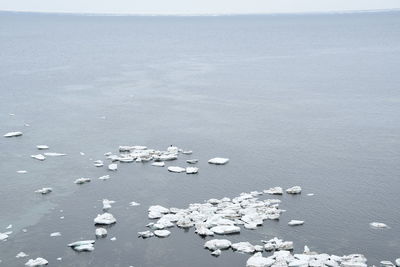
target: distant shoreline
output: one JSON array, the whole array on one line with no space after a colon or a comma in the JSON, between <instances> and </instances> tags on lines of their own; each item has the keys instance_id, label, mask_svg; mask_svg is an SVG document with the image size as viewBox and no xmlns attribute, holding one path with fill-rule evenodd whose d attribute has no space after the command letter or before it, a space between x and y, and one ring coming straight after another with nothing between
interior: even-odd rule
<instances>
[{"instance_id":1,"label":"distant shoreline","mask_svg":"<svg viewBox=\"0 0 400 267\"><path fill-rule=\"evenodd\" d=\"M292 16L313 15L337 15L373 13L395 13L400 12L400 8L396 8L394 9L382 9L360 10L331 11L305 12L292 12L270 13L203 13L183 14L177 13L173 14L151 13L145 13L141 14L137 13L103 13L71 12L61 12L39 11L29 11L7 10L0 10L0 14L22 14L55 15L66 15L79 16L114 17L202 17L243 16L269 16L288 15Z\"/></svg>"}]
</instances>

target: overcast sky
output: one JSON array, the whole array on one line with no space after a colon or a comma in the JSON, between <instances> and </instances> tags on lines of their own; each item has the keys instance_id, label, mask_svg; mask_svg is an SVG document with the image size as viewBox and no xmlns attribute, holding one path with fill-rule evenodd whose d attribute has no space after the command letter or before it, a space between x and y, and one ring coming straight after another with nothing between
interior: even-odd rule
<instances>
[{"instance_id":1,"label":"overcast sky","mask_svg":"<svg viewBox=\"0 0 400 267\"><path fill-rule=\"evenodd\" d=\"M115 13L138 14L183 14L246 13L284 13L340 11L363 10L387 9L400 8L400 0L0 0L0 10L29 11L54 12L95 13Z\"/></svg>"}]
</instances>

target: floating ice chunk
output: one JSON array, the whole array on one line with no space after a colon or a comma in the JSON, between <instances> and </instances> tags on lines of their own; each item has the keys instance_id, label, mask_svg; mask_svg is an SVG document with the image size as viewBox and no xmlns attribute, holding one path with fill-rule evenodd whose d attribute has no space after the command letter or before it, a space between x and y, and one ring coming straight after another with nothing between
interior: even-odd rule
<instances>
[{"instance_id":1,"label":"floating ice chunk","mask_svg":"<svg viewBox=\"0 0 400 267\"><path fill-rule=\"evenodd\" d=\"M107 212L100 215L99 213L97 216L94 220L95 225L96 224L100 224L109 225L117 222L116 221L116 220L112 214Z\"/></svg>"},{"instance_id":2,"label":"floating ice chunk","mask_svg":"<svg viewBox=\"0 0 400 267\"><path fill-rule=\"evenodd\" d=\"M52 188L48 187L44 187L44 188L36 190L35 193L47 194L51 192L52 192Z\"/></svg>"},{"instance_id":3,"label":"floating ice chunk","mask_svg":"<svg viewBox=\"0 0 400 267\"><path fill-rule=\"evenodd\" d=\"M43 266L48 264L48 261L46 259L39 257L35 259L30 259L29 261L24 264L29 267Z\"/></svg>"},{"instance_id":4,"label":"floating ice chunk","mask_svg":"<svg viewBox=\"0 0 400 267\"><path fill-rule=\"evenodd\" d=\"M168 171L178 173L185 172L186 170L186 169L181 167L175 166L169 166L168 169Z\"/></svg>"},{"instance_id":5,"label":"floating ice chunk","mask_svg":"<svg viewBox=\"0 0 400 267\"><path fill-rule=\"evenodd\" d=\"M86 245L81 245L72 247L74 250L80 252L85 251L90 252L94 250L94 245L92 244L84 244Z\"/></svg>"},{"instance_id":6,"label":"floating ice chunk","mask_svg":"<svg viewBox=\"0 0 400 267\"><path fill-rule=\"evenodd\" d=\"M38 155L31 155L32 158L42 161L46 159L46 157L45 156L41 154L36 154Z\"/></svg>"},{"instance_id":7,"label":"floating ice chunk","mask_svg":"<svg viewBox=\"0 0 400 267\"><path fill-rule=\"evenodd\" d=\"M395 267L395 265L390 261L383 260L385 261L381 261L380 264L381 266L386 267Z\"/></svg>"},{"instance_id":8,"label":"floating ice chunk","mask_svg":"<svg viewBox=\"0 0 400 267\"><path fill-rule=\"evenodd\" d=\"M280 187L274 187L267 190L262 191L267 194L276 195L282 195L283 193L283 189Z\"/></svg>"},{"instance_id":9,"label":"floating ice chunk","mask_svg":"<svg viewBox=\"0 0 400 267\"><path fill-rule=\"evenodd\" d=\"M28 255L27 254L23 252L19 252L16 256L16 258L22 258L30 256Z\"/></svg>"},{"instance_id":10,"label":"floating ice chunk","mask_svg":"<svg viewBox=\"0 0 400 267\"><path fill-rule=\"evenodd\" d=\"M229 162L229 159L227 158L223 158L215 157L217 158L213 158L208 161L208 163L218 165L223 165Z\"/></svg>"},{"instance_id":11,"label":"floating ice chunk","mask_svg":"<svg viewBox=\"0 0 400 267\"><path fill-rule=\"evenodd\" d=\"M258 252L252 256L248 259L246 263L246 267L268 267L274 264L275 262L276 261L270 258L266 258L262 256L261 252Z\"/></svg>"},{"instance_id":12,"label":"floating ice chunk","mask_svg":"<svg viewBox=\"0 0 400 267\"><path fill-rule=\"evenodd\" d=\"M257 228L257 224L255 223L245 223L244 225L245 229L252 230L256 230Z\"/></svg>"},{"instance_id":13,"label":"floating ice chunk","mask_svg":"<svg viewBox=\"0 0 400 267\"><path fill-rule=\"evenodd\" d=\"M26 233L27 231L27 229L22 229L22 232Z\"/></svg>"},{"instance_id":14,"label":"floating ice chunk","mask_svg":"<svg viewBox=\"0 0 400 267\"><path fill-rule=\"evenodd\" d=\"M118 165L114 163L108 165L108 170L113 171L117 171L118 167Z\"/></svg>"},{"instance_id":15,"label":"floating ice chunk","mask_svg":"<svg viewBox=\"0 0 400 267\"><path fill-rule=\"evenodd\" d=\"M212 257L213 256L217 257L221 255L222 251L219 249L216 250L211 253Z\"/></svg>"},{"instance_id":16,"label":"floating ice chunk","mask_svg":"<svg viewBox=\"0 0 400 267\"><path fill-rule=\"evenodd\" d=\"M21 132L17 131L15 132L10 132L5 134L4 137L8 137L6 138L12 137L16 137L21 136L24 134Z\"/></svg>"},{"instance_id":17,"label":"floating ice chunk","mask_svg":"<svg viewBox=\"0 0 400 267\"><path fill-rule=\"evenodd\" d=\"M118 239L115 237L110 238L111 241L116 241Z\"/></svg>"},{"instance_id":18,"label":"floating ice chunk","mask_svg":"<svg viewBox=\"0 0 400 267\"><path fill-rule=\"evenodd\" d=\"M294 186L292 187L287 189L286 192L289 194L300 194L302 190L300 186Z\"/></svg>"},{"instance_id":19,"label":"floating ice chunk","mask_svg":"<svg viewBox=\"0 0 400 267\"><path fill-rule=\"evenodd\" d=\"M68 244L69 247L81 246L82 245L94 244L95 242L95 240L80 240L82 241L78 241Z\"/></svg>"},{"instance_id":20,"label":"floating ice chunk","mask_svg":"<svg viewBox=\"0 0 400 267\"><path fill-rule=\"evenodd\" d=\"M154 166L159 167L164 167L165 165L165 163L163 162L155 162L150 165Z\"/></svg>"},{"instance_id":21,"label":"floating ice chunk","mask_svg":"<svg viewBox=\"0 0 400 267\"><path fill-rule=\"evenodd\" d=\"M102 202L103 204L103 210L107 210L111 208L111 204L114 204L115 202L116 201L105 199L104 198Z\"/></svg>"},{"instance_id":22,"label":"floating ice chunk","mask_svg":"<svg viewBox=\"0 0 400 267\"><path fill-rule=\"evenodd\" d=\"M105 175L98 178L98 179L102 180L106 180L110 179L110 175Z\"/></svg>"},{"instance_id":23,"label":"floating ice chunk","mask_svg":"<svg viewBox=\"0 0 400 267\"><path fill-rule=\"evenodd\" d=\"M189 174L194 174L198 173L199 168L195 167L187 167L186 169L186 173Z\"/></svg>"},{"instance_id":24,"label":"floating ice chunk","mask_svg":"<svg viewBox=\"0 0 400 267\"><path fill-rule=\"evenodd\" d=\"M189 155L193 153L193 151L189 150L185 151L182 151L182 154Z\"/></svg>"},{"instance_id":25,"label":"floating ice chunk","mask_svg":"<svg viewBox=\"0 0 400 267\"><path fill-rule=\"evenodd\" d=\"M397 258L395 261L396 266L400 267L400 258Z\"/></svg>"},{"instance_id":26,"label":"floating ice chunk","mask_svg":"<svg viewBox=\"0 0 400 267\"><path fill-rule=\"evenodd\" d=\"M145 231L141 232L138 232L138 237L142 237L143 239L152 237L155 235L150 231Z\"/></svg>"},{"instance_id":27,"label":"floating ice chunk","mask_svg":"<svg viewBox=\"0 0 400 267\"><path fill-rule=\"evenodd\" d=\"M344 256L340 259L342 259L340 267L367 267L367 263L366 265L367 259L361 254L353 254L345 256Z\"/></svg>"},{"instance_id":28,"label":"floating ice chunk","mask_svg":"<svg viewBox=\"0 0 400 267\"><path fill-rule=\"evenodd\" d=\"M104 164L102 160L98 160L94 161L94 166L96 167L100 167L104 166Z\"/></svg>"},{"instance_id":29,"label":"floating ice chunk","mask_svg":"<svg viewBox=\"0 0 400 267\"><path fill-rule=\"evenodd\" d=\"M308 193L307 196L314 196L314 193Z\"/></svg>"},{"instance_id":30,"label":"floating ice chunk","mask_svg":"<svg viewBox=\"0 0 400 267\"><path fill-rule=\"evenodd\" d=\"M304 221L298 220L291 220L288 224L288 225L293 226L303 225L304 223Z\"/></svg>"},{"instance_id":31,"label":"floating ice chunk","mask_svg":"<svg viewBox=\"0 0 400 267\"><path fill-rule=\"evenodd\" d=\"M61 236L61 233L59 232L53 232L55 233L51 233L50 236L53 237L57 237Z\"/></svg>"},{"instance_id":32,"label":"floating ice chunk","mask_svg":"<svg viewBox=\"0 0 400 267\"><path fill-rule=\"evenodd\" d=\"M141 204L133 201L129 203L129 206L138 206Z\"/></svg>"},{"instance_id":33,"label":"floating ice chunk","mask_svg":"<svg viewBox=\"0 0 400 267\"><path fill-rule=\"evenodd\" d=\"M86 154L84 152L80 152L80 155L83 156Z\"/></svg>"},{"instance_id":34,"label":"floating ice chunk","mask_svg":"<svg viewBox=\"0 0 400 267\"><path fill-rule=\"evenodd\" d=\"M154 230L154 235L156 235L158 237L168 237L171 233L170 231L166 230L156 230L155 232Z\"/></svg>"},{"instance_id":35,"label":"floating ice chunk","mask_svg":"<svg viewBox=\"0 0 400 267\"><path fill-rule=\"evenodd\" d=\"M194 164L198 163L199 160L197 159L190 159L185 161L190 164Z\"/></svg>"},{"instance_id":36,"label":"floating ice chunk","mask_svg":"<svg viewBox=\"0 0 400 267\"><path fill-rule=\"evenodd\" d=\"M158 205L152 205L154 206L150 206L148 210L150 212L158 212L164 214L169 213L170 210L162 206Z\"/></svg>"},{"instance_id":37,"label":"floating ice chunk","mask_svg":"<svg viewBox=\"0 0 400 267\"><path fill-rule=\"evenodd\" d=\"M28 172L25 170L18 170L17 173L22 174L24 174Z\"/></svg>"},{"instance_id":38,"label":"floating ice chunk","mask_svg":"<svg viewBox=\"0 0 400 267\"><path fill-rule=\"evenodd\" d=\"M307 260L301 259L296 259L294 260L289 263L289 267L307 267L309 263L308 262Z\"/></svg>"},{"instance_id":39,"label":"floating ice chunk","mask_svg":"<svg viewBox=\"0 0 400 267\"><path fill-rule=\"evenodd\" d=\"M55 157L61 156L65 156L68 154L63 153L51 152L47 152L43 154L46 156Z\"/></svg>"},{"instance_id":40,"label":"floating ice chunk","mask_svg":"<svg viewBox=\"0 0 400 267\"><path fill-rule=\"evenodd\" d=\"M59 261L62 261L62 257L59 257L55 260Z\"/></svg>"},{"instance_id":41,"label":"floating ice chunk","mask_svg":"<svg viewBox=\"0 0 400 267\"><path fill-rule=\"evenodd\" d=\"M204 245L204 247L212 251L218 250L219 249L228 249L232 244L229 240L225 239L214 239L207 241Z\"/></svg>"},{"instance_id":42,"label":"floating ice chunk","mask_svg":"<svg viewBox=\"0 0 400 267\"><path fill-rule=\"evenodd\" d=\"M376 228L389 228L388 225L384 224L386 223L375 222L371 222L370 225L371 227Z\"/></svg>"},{"instance_id":43,"label":"floating ice chunk","mask_svg":"<svg viewBox=\"0 0 400 267\"><path fill-rule=\"evenodd\" d=\"M6 229L10 229L14 226L11 224L7 226Z\"/></svg>"},{"instance_id":44,"label":"floating ice chunk","mask_svg":"<svg viewBox=\"0 0 400 267\"><path fill-rule=\"evenodd\" d=\"M195 233L196 233L201 236L213 236L214 234L214 232L209 229L208 228L203 225L205 224L198 224L200 225L196 225Z\"/></svg>"},{"instance_id":45,"label":"floating ice chunk","mask_svg":"<svg viewBox=\"0 0 400 267\"><path fill-rule=\"evenodd\" d=\"M108 152L104 153L104 156L111 156L112 154L112 152Z\"/></svg>"},{"instance_id":46,"label":"floating ice chunk","mask_svg":"<svg viewBox=\"0 0 400 267\"><path fill-rule=\"evenodd\" d=\"M75 180L74 183L77 184L82 184L90 182L92 180L89 178L79 178Z\"/></svg>"},{"instance_id":47,"label":"floating ice chunk","mask_svg":"<svg viewBox=\"0 0 400 267\"><path fill-rule=\"evenodd\" d=\"M293 250L293 242L291 241L283 241L282 239L278 239L276 236L275 238L268 240L264 246L264 247L266 251L279 250Z\"/></svg>"},{"instance_id":48,"label":"floating ice chunk","mask_svg":"<svg viewBox=\"0 0 400 267\"><path fill-rule=\"evenodd\" d=\"M39 150L45 150L49 149L49 146L45 145L38 145L35 147Z\"/></svg>"},{"instance_id":49,"label":"floating ice chunk","mask_svg":"<svg viewBox=\"0 0 400 267\"><path fill-rule=\"evenodd\" d=\"M227 234L231 234L240 233L240 227L232 225L221 225L213 227L210 230L214 232L216 234L221 234L219 235Z\"/></svg>"},{"instance_id":50,"label":"floating ice chunk","mask_svg":"<svg viewBox=\"0 0 400 267\"><path fill-rule=\"evenodd\" d=\"M7 240L9 236L12 232L10 231L11 232L0 233L0 241L2 241Z\"/></svg>"},{"instance_id":51,"label":"floating ice chunk","mask_svg":"<svg viewBox=\"0 0 400 267\"><path fill-rule=\"evenodd\" d=\"M178 153L178 147L174 146L171 146L167 148L167 151L170 153Z\"/></svg>"},{"instance_id":52,"label":"floating ice chunk","mask_svg":"<svg viewBox=\"0 0 400 267\"><path fill-rule=\"evenodd\" d=\"M95 231L96 238L97 237L103 237L107 236L107 230L104 228L97 228Z\"/></svg>"},{"instance_id":53,"label":"floating ice chunk","mask_svg":"<svg viewBox=\"0 0 400 267\"><path fill-rule=\"evenodd\" d=\"M238 251L238 252L249 253L253 253L255 252L255 248L254 247L251 243L247 242L239 242L231 245L232 249Z\"/></svg>"}]
</instances>

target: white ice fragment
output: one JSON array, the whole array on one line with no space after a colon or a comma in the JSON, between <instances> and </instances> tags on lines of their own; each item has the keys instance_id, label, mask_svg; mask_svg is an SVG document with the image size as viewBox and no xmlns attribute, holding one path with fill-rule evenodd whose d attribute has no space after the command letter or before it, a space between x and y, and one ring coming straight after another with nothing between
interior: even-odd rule
<instances>
[{"instance_id":1,"label":"white ice fragment","mask_svg":"<svg viewBox=\"0 0 400 267\"><path fill-rule=\"evenodd\" d=\"M171 146L167 148L167 151L170 153L178 153L178 147L174 146Z\"/></svg>"},{"instance_id":2,"label":"white ice fragment","mask_svg":"<svg viewBox=\"0 0 400 267\"><path fill-rule=\"evenodd\" d=\"M134 201L133 201L129 203L129 206L138 206L141 204Z\"/></svg>"},{"instance_id":3,"label":"white ice fragment","mask_svg":"<svg viewBox=\"0 0 400 267\"><path fill-rule=\"evenodd\" d=\"M154 230L154 235L156 235L158 237L168 237L171 233L170 231L166 230L156 230L155 232Z\"/></svg>"},{"instance_id":4,"label":"white ice fragment","mask_svg":"<svg viewBox=\"0 0 400 267\"><path fill-rule=\"evenodd\" d=\"M109 225L117 222L116 221L116 220L112 214L105 212L107 213L100 214L99 213L95 219L94 218L94 223L96 224L100 224Z\"/></svg>"},{"instance_id":5,"label":"white ice fragment","mask_svg":"<svg viewBox=\"0 0 400 267\"><path fill-rule=\"evenodd\" d=\"M213 158L208 161L208 163L218 165L223 165L229 162L229 159L227 158L223 158L215 157L217 158Z\"/></svg>"},{"instance_id":6,"label":"white ice fragment","mask_svg":"<svg viewBox=\"0 0 400 267\"><path fill-rule=\"evenodd\" d=\"M181 167L175 166L169 166L168 169L168 171L178 173L185 172L186 170L186 169Z\"/></svg>"},{"instance_id":7,"label":"white ice fragment","mask_svg":"<svg viewBox=\"0 0 400 267\"><path fill-rule=\"evenodd\" d=\"M35 147L39 150L45 150L49 149L49 146L45 145L38 145Z\"/></svg>"},{"instance_id":8,"label":"white ice fragment","mask_svg":"<svg viewBox=\"0 0 400 267\"><path fill-rule=\"evenodd\" d=\"M35 155L31 155L32 158L42 161L46 159L47 158L43 155L41 154L37 154Z\"/></svg>"},{"instance_id":9,"label":"white ice fragment","mask_svg":"<svg viewBox=\"0 0 400 267\"><path fill-rule=\"evenodd\" d=\"M115 237L110 238L111 241L116 241L118 239Z\"/></svg>"},{"instance_id":10,"label":"white ice fragment","mask_svg":"<svg viewBox=\"0 0 400 267\"><path fill-rule=\"evenodd\" d=\"M84 152L80 152L80 155L83 156L86 154Z\"/></svg>"},{"instance_id":11,"label":"white ice fragment","mask_svg":"<svg viewBox=\"0 0 400 267\"><path fill-rule=\"evenodd\" d=\"M267 194L276 195L282 195L283 193L283 189L280 187L274 187L267 190L262 191Z\"/></svg>"},{"instance_id":12,"label":"white ice fragment","mask_svg":"<svg viewBox=\"0 0 400 267\"><path fill-rule=\"evenodd\" d=\"M395 261L396 266L400 267L400 258L397 258Z\"/></svg>"},{"instance_id":13,"label":"white ice fragment","mask_svg":"<svg viewBox=\"0 0 400 267\"><path fill-rule=\"evenodd\" d=\"M148 210L150 212L158 212L164 214L169 213L170 210L160 205L152 205L154 206L150 206Z\"/></svg>"},{"instance_id":14,"label":"white ice fragment","mask_svg":"<svg viewBox=\"0 0 400 267\"><path fill-rule=\"evenodd\" d=\"M7 240L9 236L12 232L10 231L11 232L0 233L0 241L2 241Z\"/></svg>"},{"instance_id":15,"label":"white ice fragment","mask_svg":"<svg viewBox=\"0 0 400 267\"><path fill-rule=\"evenodd\" d=\"M195 167L187 167L186 169L186 173L189 174L194 174L198 173L199 168Z\"/></svg>"},{"instance_id":16,"label":"white ice fragment","mask_svg":"<svg viewBox=\"0 0 400 267\"><path fill-rule=\"evenodd\" d=\"M185 161L190 164L194 164L198 163L199 160L197 159L190 159Z\"/></svg>"},{"instance_id":17,"label":"white ice fragment","mask_svg":"<svg viewBox=\"0 0 400 267\"><path fill-rule=\"evenodd\" d=\"M307 196L314 196L314 193L308 193Z\"/></svg>"},{"instance_id":18,"label":"white ice fragment","mask_svg":"<svg viewBox=\"0 0 400 267\"><path fill-rule=\"evenodd\" d=\"M193 151L189 150L185 151L182 151L182 154L189 155L193 153Z\"/></svg>"},{"instance_id":19,"label":"white ice fragment","mask_svg":"<svg viewBox=\"0 0 400 267\"><path fill-rule=\"evenodd\" d=\"M55 233L51 233L50 236L53 237L57 237L61 236L61 233L59 232L53 232Z\"/></svg>"},{"instance_id":20,"label":"white ice fragment","mask_svg":"<svg viewBox=\"0 0 400 267\"><path fill-rule=\"evenodd\" d=\"M165 166L165 162L154 162L150 165L154 166L159 167L164 167Z\"/></svg>"},{"instance_id":21,"label":"white ice fragment","mask_svg":"<svg viewBox=\"0 0 400 267\"><path fill-rule=\"evenodd\" d=\"M44 188L36 190L35 193L47 194L51 192L52 192L52 188L48 187L44 187Z\"/></svg>"},{"instance_id":22,"label":"white ice fragment","mask_svg":"<svg viewBox=\"0 0 400 267\"><path fill-rule=\"evenodd\" d=\"M384 260L380 262L380 265L384 267L394 267L395 265L390 261Z\"/></svg>"},{"instance_id":23,"label":"white ice fragment","mask_svg":"<svg viewBox=\"0 0 400 267\"><path fill-rule=\"evenodd\" d=\"M105 237L107 234L107 230L104 228L97 228L95 231L96 238L97 237Z\"/></svg>"},{"instance_id":24,"label":"white ice fragment","mask_svg":"<svg viewBox=\"0 0 400 267\"><path fill-rule=\"evenodd\" d=\"M82 184L90 182L92 180L89 178L79 178L75 180L74 183L77 184Z\"/></svg>"},{"instance_id":25,"label":"white ice fragment","mask_svg":"<svg viewBox=\"0 0 400 267\"><path fill-rule=\"evenodd\" d=\"M302 190L300 186L293 186L293 187L286 189L286 192L289 194L300 194Z\"/></svg>"},{"instance_id":26,"label":"white ice fragment","mask_svg":"<svg viewBox=\"0 0 400 267\"><path fill-rule=\"evenodd\" d=\"M102 180L106 180L110 179L110 175L105 175L98 178L98 179Z\"/></svg>"},{"instance_id":27,"label":"white ice fragment","mask_svg":"<svg viewBox=\"0 0 400 267\"><path fill-rule=\"evenodd\" d=\"M18 131L14 132L10 132L5 134L4 137L16 137L21 136L24 134L21 132Z\"/></svg>"},{"instance_id":28,"label":"white ice fragment","mask_svg":"<svg viewBox=\"0 0 400 267\"><path fill-rule=\"evenodd\" d=\"M11 224L7 226L6 229L10 229L14 226Z\"/></svg>"},{"instance_id":29,"label":"white ice fragment","mask_svg":"<svg viewBox=\"0 0 400 267\"><path fill-rule=\"evenodd\" d=\"M308 261L303 259L298 259L294 260L289 263L289 267L307 267L308 265Z\"/></svg>"},{"instance_id":30,"label":"white ice fragment","mask_svg":"<svg viewBox=\"0 0 400 267\"><path fill-rule=\"evenodd\" d=\"M78 241L68 244L69 247L74 247L78 246L87 245L94 244L95 242L95 240L80 240L82 241Z\"/></svg>"},{"instance_id":31,"label":"white ice fragment","mask_svg":"<svg viewBox=\"0 0 400 267\"><path fill-rule=\"evenodd\" d=\"M255 248L254 247L251 243L247 242L239 242L231 245L232 249L238 251L238 252L249 253L253 253L255 252Z\"/></svg>"},{"instance_id":32,"label":"white ice fragment","mask_svg":"<svg viewBox=\"0 0 400 267\"><path fill-rule=\"evenodd\" d=\"M204 245L204 247L212 251L214 251L220 249L228 249L231 245L232 244L229 240L225 239L214 239L207 241Z\"/></svg>"},{"instance_id":33,"label":"white ice fragment","mask_svg":"<svg viewBox=\"0 0 400 267\"><path fill-rule=\"evenodd\" d=\"M214 251L210 254L216 257L220 256L222 252L220 249L218 249Z\"/></svg>"},{"instance_id":34,"label":"white ice fragment","mask_svg":"<svg viewBox=\"0 0 400 267\"><path fill-rule=\"evenodd\" d=\"M29 261L25 263L26 266L31 267L39 266L43 266L48 264L48 261L46 259L39 257L35 259L30 259Z\"/></svg>"},{"instance_id":35,"label":"white ice fragment","mask_svg":"<svg viewBox=\"0 0 400 267\"><path fill-rule=\"evenodd\" d=\"M94 250L94 248L93 244L84 244L86 245L81 245L72 247L74 250L80 252L85 251L90 252Z\"/></svg>"},{"instance_id":36,"label":"white ice fragment","mask_svg":"<svg viewBox=\"0 0 400 267\"><path fill-rule=\"evenodd\" d=\"M150 231L145 231L141 232L138 232L138 237L142 237L143 239L152 237L155 235Z\"/></svg>"},{"instance_id":37,"label":"white ice fragment","mask_svg":"<svg viewBox=\"0 0 400 267\"><path fill-rule=\"evenodd\" d=\"M27 254L23 252L19 252L16 256L16 258L22 258L30 256L28 255Z\"/></svg>"},{"instance_id":38,"label":"white ice fragment","mask_svg":"<svg viewBox=\"0 0 400 267\"><path fill-rule=\"evenodd\" d=\"M288 224L288 225L293 226L303 225L304 223L304 221L300 220L291 220Z\"/></svg>"},{"instance_id":39,"label":"white ice fragment","mask_svg":"<svg viewBox=\"0 0 400 267\"><path fill-rule=\"evenodd\" d=\"M95 168L96 167L100 167L104 166L104 164L102 160L95 160L94 163Z\"/></svg>"},{"instance_id":40,"label":"white ice fragment","mask_svg":"<svg viewBox=\"0 0 400 267\"><path fill-rule=\"evenodd\" d=\"M219 235L227 234L231 234L240 233L240 227L232 225L217 225L219 226L212 227L210 230L214 232L216 234L221 234Z\"/></svg>"},{"instance_id":41,"label":"white ice fragment","mask_svg":"<svg viewBox=\"0 0 400 267\"><path fill-rule=\"evenodd\" d=\"M386 223L375 222L371 222L370 225L371 227L376 228L389 228L388 225L384 224Z\"/></svg>"},{"instance_id":42,"label":"white ice fragment","mask_svg":"<svg viewBox=\"0 0 400 267\"><path fill-rule=\"evenodd\" d=\"M268 267L275 263L275 260L274 260L270 258L266 258L262 256L261 252L258 252L255 254L247 260L246 265L246 267Z\"/></svg>"},{"instance_id":43,"label":"white ice fragment","mask_svg":"<svg viewBox=\"0 0 400 267\"><path fill-rule=\"evenodd\" d=\"M59 261L62 261L62 257L59 257L55 260Z\"/></svg>"},{"instance_id":44,"label":"white ice fragment","mask_svg":"<svg viewBox=\"0 0 400 267\"><path fill-rule=\"evenodd\" d=\"M17 173L22 174L24 174L28 172L25 170L18 170Z\"/></svg>"},{"instance_id":45,"label":"white ice fragment","mask_svg":"<svg viewBox=\"0 0 400 267\"><path fill-rule=\"evenodd\" d=\"M114 204L115 202L116 201L105 199L104 198L102 202L103 204L103 210L107 210L111 208L111 204Z\"/></svg>"},{"instance_id":46,"label":"white ice fragment","mask_svg":"<svg viewBox=\"0 0 400 267\"><path fill-rule=\"evenodd\" d=\"M46 156L55 157L63 156L66 156L66 154L64 153L51 152L47 152L43 154Z\"/></svg>"},{"instance_id":47,"label":"white ice fragment","mask_svg":"<svg viewBox=\"0 0 400 267\"><path fill-rule=\"evenodd\" d=\"M108 170L113 171L117 171L118 167L118 165L114 163L108 165Z\"/></svg>"}]
</instances>

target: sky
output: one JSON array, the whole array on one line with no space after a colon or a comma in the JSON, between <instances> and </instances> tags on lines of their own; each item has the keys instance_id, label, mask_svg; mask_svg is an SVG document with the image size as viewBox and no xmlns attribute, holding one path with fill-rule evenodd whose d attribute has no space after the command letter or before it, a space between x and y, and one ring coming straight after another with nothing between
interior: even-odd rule
<instances>
[{"instance_id":1,"label":"sky","mask_svg":"<svg viewBox=\"0 0 400 267\"><path fill-rule=\"evenodd\" d=\"M400 0L0 0L0 10L17 11L48 12L91 13L128 14L248 14L255 13L259 14L282 13L298 13L367 10L388 9L400 9Z\"/></svg>"}]
</instances>

